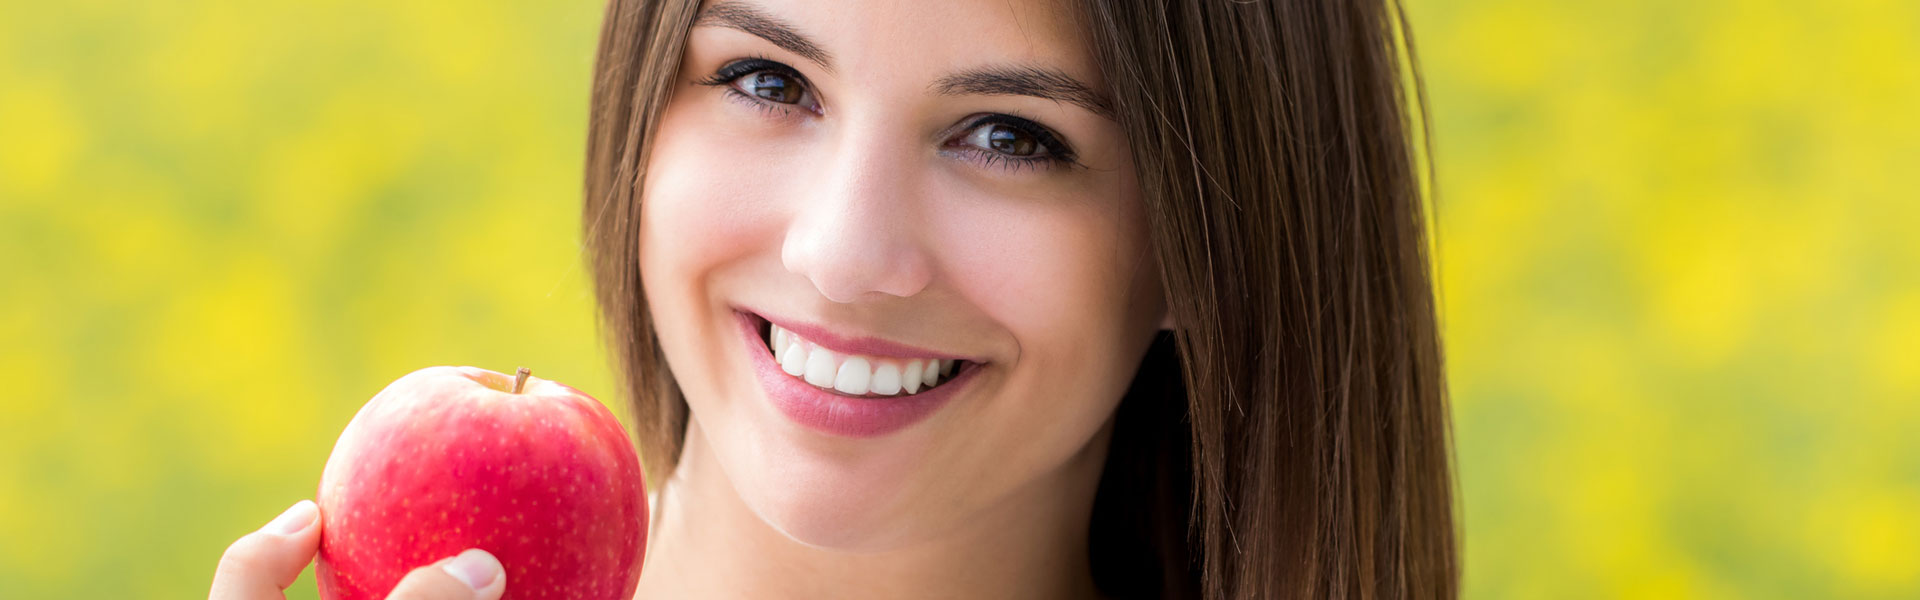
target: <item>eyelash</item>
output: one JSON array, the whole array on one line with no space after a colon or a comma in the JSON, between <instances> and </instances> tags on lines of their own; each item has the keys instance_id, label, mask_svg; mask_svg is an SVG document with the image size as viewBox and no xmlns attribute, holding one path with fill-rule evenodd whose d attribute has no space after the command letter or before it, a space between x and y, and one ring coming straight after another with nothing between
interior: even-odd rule
<instances>
[{"instance_id":1,"label":"eyelash","mask_svg":"<svg viewBox=\"0 0 1920 600\"><path fill-rule=\"evenodd\" d=\"M803 89L810 89L811 84L797 71L786 65L760 57L754 57L734 61L722 66L719 70L695 83L699 85L722 88L729 99L740 101L750 106L761 110L770 116L790 116L796 108L790 105L769 102L743 92L732 85L741 78L759 72L773 72L800 82Z\"/></svg>"},{"instance_id":2,"label":"eyelash","mask_svg":"<svg viewBox=\"0 0 1920 600\"><path fill-rule=\"evenodd\" d=\"M1032 157L1014 156L960 142L966 135L958 136L945 145L950 151L968 156L983 167L1013 172L1023 169L1042 170L1056 166L1085 167L1077 161L1075 153L1048 128L1025 118L999 113L989 113L974 119L959 131L964 135L986 125L1004 125L1018 130L1030 136L1045 149L1046 154ZM729 100L741 102L772 117L791 117L797 109L818 114L818 108L798 108L792 105L773 102L745 93L733 85L741 78L759 72L773 72L797 81L805 92L811 90L811 83L794 69L781 63L756 56L728 63L712 74L694 83L698 85L721 88Z\"/></svg>"}]
</instances>

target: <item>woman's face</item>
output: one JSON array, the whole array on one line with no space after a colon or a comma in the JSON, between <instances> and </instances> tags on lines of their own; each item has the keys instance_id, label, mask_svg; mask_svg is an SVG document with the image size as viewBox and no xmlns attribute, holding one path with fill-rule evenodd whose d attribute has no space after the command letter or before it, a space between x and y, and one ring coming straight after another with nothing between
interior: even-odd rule
<instances>
[{"instance_id":1,"label":"woman's face","mask_svg":"<svg viewBox=\"0 0 1920 600\"><path fill-rule=\"evenodd\" d=\"M1124 134L1106 114L1106 88L1073 14L1058 2L736 1L703 5L655 138L644 181L640 249L645 293L665 354L692 410L691 452L709 456L757 516L795 540L822 547L877 550L945 534L1040 492L1103 455L1107 423L1165 313ZM944 358L931 387L927 369ZM769 321L791 332L769 336Z\"/></svg>"}]
</instances>

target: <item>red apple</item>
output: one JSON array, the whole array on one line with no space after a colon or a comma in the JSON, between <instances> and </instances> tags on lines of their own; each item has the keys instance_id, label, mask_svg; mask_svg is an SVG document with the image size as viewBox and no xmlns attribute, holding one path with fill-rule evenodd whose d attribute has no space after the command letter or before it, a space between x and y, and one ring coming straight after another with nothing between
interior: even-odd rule
<instances>
[{"instance_id":1,"label":"red apple","mask_svg":"<svg viewBox=\"0 0 1920 600\"><path fill-rule=\"evenodd\" d=\"M388 385L360 410L340 436L323 472L317 497L324 525L316 570L320 596L332 600L382 600L407 572L475 546L496 555L507 571L507 598L627 599L634 591L641 568L648 518L645 484L635 448L614 416L600 402L568 386L528 376L524 367L516 377L473 367L431 367L411 373Z\"/></svg>"}]
</instances>

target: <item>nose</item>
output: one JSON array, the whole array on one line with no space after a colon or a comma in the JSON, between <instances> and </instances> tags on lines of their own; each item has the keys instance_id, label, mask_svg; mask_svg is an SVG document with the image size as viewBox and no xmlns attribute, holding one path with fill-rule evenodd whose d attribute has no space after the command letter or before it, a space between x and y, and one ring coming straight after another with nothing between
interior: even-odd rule
<instances>
[{"instance_id":1,"label":"nose","mask_svg":"<svg viewBox=\"0 0 1920 600\"><path fill-rule=\"evenodd\" d=\"M919 189L911 160L920 154L900 141L913 136L886 136L873 127L862 133L849 131L816 163L823 167L806 187L809 191L798 195L781 252L785 269L808 278L824 297L839 304L880 298L913 296L928 286L932 276L932 262L920 234Z\"/></svg>"}]
</instances>

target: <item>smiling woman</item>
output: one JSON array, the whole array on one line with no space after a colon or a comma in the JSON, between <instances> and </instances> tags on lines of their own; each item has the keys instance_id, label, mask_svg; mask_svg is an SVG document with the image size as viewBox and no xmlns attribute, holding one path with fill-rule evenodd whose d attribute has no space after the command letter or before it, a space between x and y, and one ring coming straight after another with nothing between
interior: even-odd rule
<instances>
[{"instance_id":1,"label":"smiling woman","mask_svg":"<svg viewBox=\"0 0 1920 600\"><path fill-rule=\"evenodd\" d=\"M748 2L613 2L609 4L593 91L585 220L606 331L626 372L648 472L663 478L640 596L965 596L969 598L1452 596L1456 586L1444 404L1410 121L1420 104L1403 89L1399 8L1380 2Z\"/></svg>"},{"instance_id":2,"label":"smiling woman","mask_svg":"<svg viewBox=\"0 0 1920 600\"><path fill-rule=\"evenodd\" d=\"M623 374L654 499L637 598L883 598L1449 598L1458 588L1446 411L1413 125L1422 113L1408 36L1393 0L1155 1L610 0L595 65L582 216L605 333ZM314 557L323 524L306 501L229 547L214 578L212 598L276 598ZM502 598L525 570L476 547L407 573L389 598Z\"/></svg>"},{"instance_id":3,"label":"smiling woman","mask_svg":"<svg viewBox=\"0 0 1920 600\"><path fill-rule=\"evenodd\" d=\"M1452 597L1457 581L1444 399L1412 130L1420 104L1400 83L1411 50L1395 4L1361 0L1293 2L718 2L613 0L609 5L596 67L583 216L606 332L626 375L647 472L662 478L639 597Z\"/></svg>"}]
</instances>

